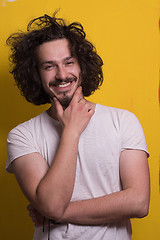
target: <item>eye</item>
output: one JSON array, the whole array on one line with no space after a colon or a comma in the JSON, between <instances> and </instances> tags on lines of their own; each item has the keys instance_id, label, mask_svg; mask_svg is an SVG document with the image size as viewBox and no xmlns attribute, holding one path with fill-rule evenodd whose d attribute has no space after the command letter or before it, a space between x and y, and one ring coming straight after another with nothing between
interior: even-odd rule
<instances>
[{"instance_id":1,"label":"eye","mask_svg":"<svg viewBox=\"0 0 160 240\"><path fill-rule=\"evenodd\" d=\"M48 66L43 67L46 69L49 69L53 67L50 65Z\"/></svg>"},{"instance_id":2,"label":"eye","mask_svg":"<svg viewBox=\"0 0 160 240\"><path fill-rule=\"evenodd\" d=\"M74 64L74 61L68 61L67 63L66 61L66 66L70 66Z\"/></svg>"},{"instance_id":3,"label":"eye","mask_svg":"<svg viewBox=\"0 0 160 240\"><path fill-rule=\"evenodd\" d=\"M53 69L54 67L54 65L45 65L44 64L43 69L48 71Z\"/></svg>"}]
</instances>

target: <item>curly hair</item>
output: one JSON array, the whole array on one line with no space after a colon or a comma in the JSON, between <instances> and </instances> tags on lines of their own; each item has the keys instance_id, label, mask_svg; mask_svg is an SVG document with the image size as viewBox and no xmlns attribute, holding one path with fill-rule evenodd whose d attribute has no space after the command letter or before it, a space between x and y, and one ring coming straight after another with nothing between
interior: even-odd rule
<instances>
[{"instance_id":1,"label":"curly hair","mask_svg":"<svg viewBox=\"0 0 160 240\"><path fill-rule=\"evenodd\" d=\"M36 50L38 46L45 42L64 38L68 40L70 49L72 56L75 56L78 60L81 70L82 81L81 85L84 96L89 96L97 89L102 85L103 79L103 74L102 69L103 61L97 53L95 48L90 42L85 39L86 35L81 24L77 22L67 25L63 19L55 17L55 14L51 17L45 14L45 15L34 19L30 21L27 27L27 32L20 32L12 34L6 41L7 45L11 47L11 55L9 59L12 65L11 74L12 72L16 84L20 90L22 95L26 98L26 100L36 105L42 105L40 104L50 103L50 99L44 91L42 85L40 75L38 70L38 66L36 56Z\"/></svg>"}]
</instances>

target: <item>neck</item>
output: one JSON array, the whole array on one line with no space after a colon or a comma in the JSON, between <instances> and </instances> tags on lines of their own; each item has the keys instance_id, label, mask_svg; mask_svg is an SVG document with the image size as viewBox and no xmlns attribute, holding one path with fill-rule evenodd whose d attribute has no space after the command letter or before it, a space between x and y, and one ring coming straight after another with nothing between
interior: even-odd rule
<instances>
[{"instance_id":1,"label":"neck","mask_svg":"<svg viewBox=\"0 0 160 240\"><path fill-rule=\"evenodd\" d=\"M57 112L56 107L53 101L51 105L51 106L47 111L48 115L54 119L58 121ZM95 105L97 104L87 101L85 98L85 101L89 102L91 107L94 108L95 108ZM64 111L65 111L65 109L67 108L63 107Z\"/></svg>"},{"instance_id":2,"label":"neck","mask_svg":"<svg viewBox=\"0 0 160 240\"><path fill-rule=\"evenodd\" d=\"M55 120L57 120L58 121L56 108L55 105L54 107L52 103L51 107L47 110L48 115Z\"/></svg>"}]
</instances>

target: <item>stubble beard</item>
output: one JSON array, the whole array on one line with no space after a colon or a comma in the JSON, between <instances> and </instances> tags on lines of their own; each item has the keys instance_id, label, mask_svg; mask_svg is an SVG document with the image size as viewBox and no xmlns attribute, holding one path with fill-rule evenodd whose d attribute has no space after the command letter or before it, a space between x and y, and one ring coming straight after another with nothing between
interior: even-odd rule
<instances>
[{"instance_id":1,"label":"stubble beard","mask_svg":"<svg viewBox=\"0 0 160 240\"><path fill-rule=\"evenodd\" d=\"M59 98L57 97L58 100L62 106L64 110L68 107L73 97L75 92L74 92L72 96L69 97L68 95L67 97L67 93L64 93L64 97L63 98Z\"/></svg>"},{"instance_id":2,"label":"stubble beard","mask_svg":"<svg viewBox=\"0 0 160 240\"><path fill-rule=\"evenodd\" d=\"M78 81L79 81L79 85L78 83L77 86L75 90L71 96L68 96L67 92L62 93L63 96L61 97L59 97L55 95L54 94L52 91L46 91L46 93L50 99L54 99L52 98L56 97L58 101L59 101L63 108L65 110L69 105L72 100L73 97L78 87L81 85L80 77L80 75L78 80L77 76L74 80L75 82Z\"/></svg>"}]
</instances>

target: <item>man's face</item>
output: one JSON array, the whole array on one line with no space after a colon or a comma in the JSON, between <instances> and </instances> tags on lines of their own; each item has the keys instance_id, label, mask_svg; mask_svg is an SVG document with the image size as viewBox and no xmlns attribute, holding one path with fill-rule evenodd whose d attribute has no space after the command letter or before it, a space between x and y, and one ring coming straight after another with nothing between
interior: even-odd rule
<instances>
[{"instance_id":1,"label":"man's face","mask_svg":"<svg viewBox=\"0 0 160 240\"><path fill-rule=\"evenodd\" d=\"M76 90L81 83L81 77L80 79L81 72L80 67L76 58L72 56L68 45L68 41L65 39L59 39L55 40L41 44L37 49L36 53L37 53L39 71L43 87L48 96L52 99L55 97L59 100L63 107L66 108L69 104Z\"/></svg>"}]
</instances>

